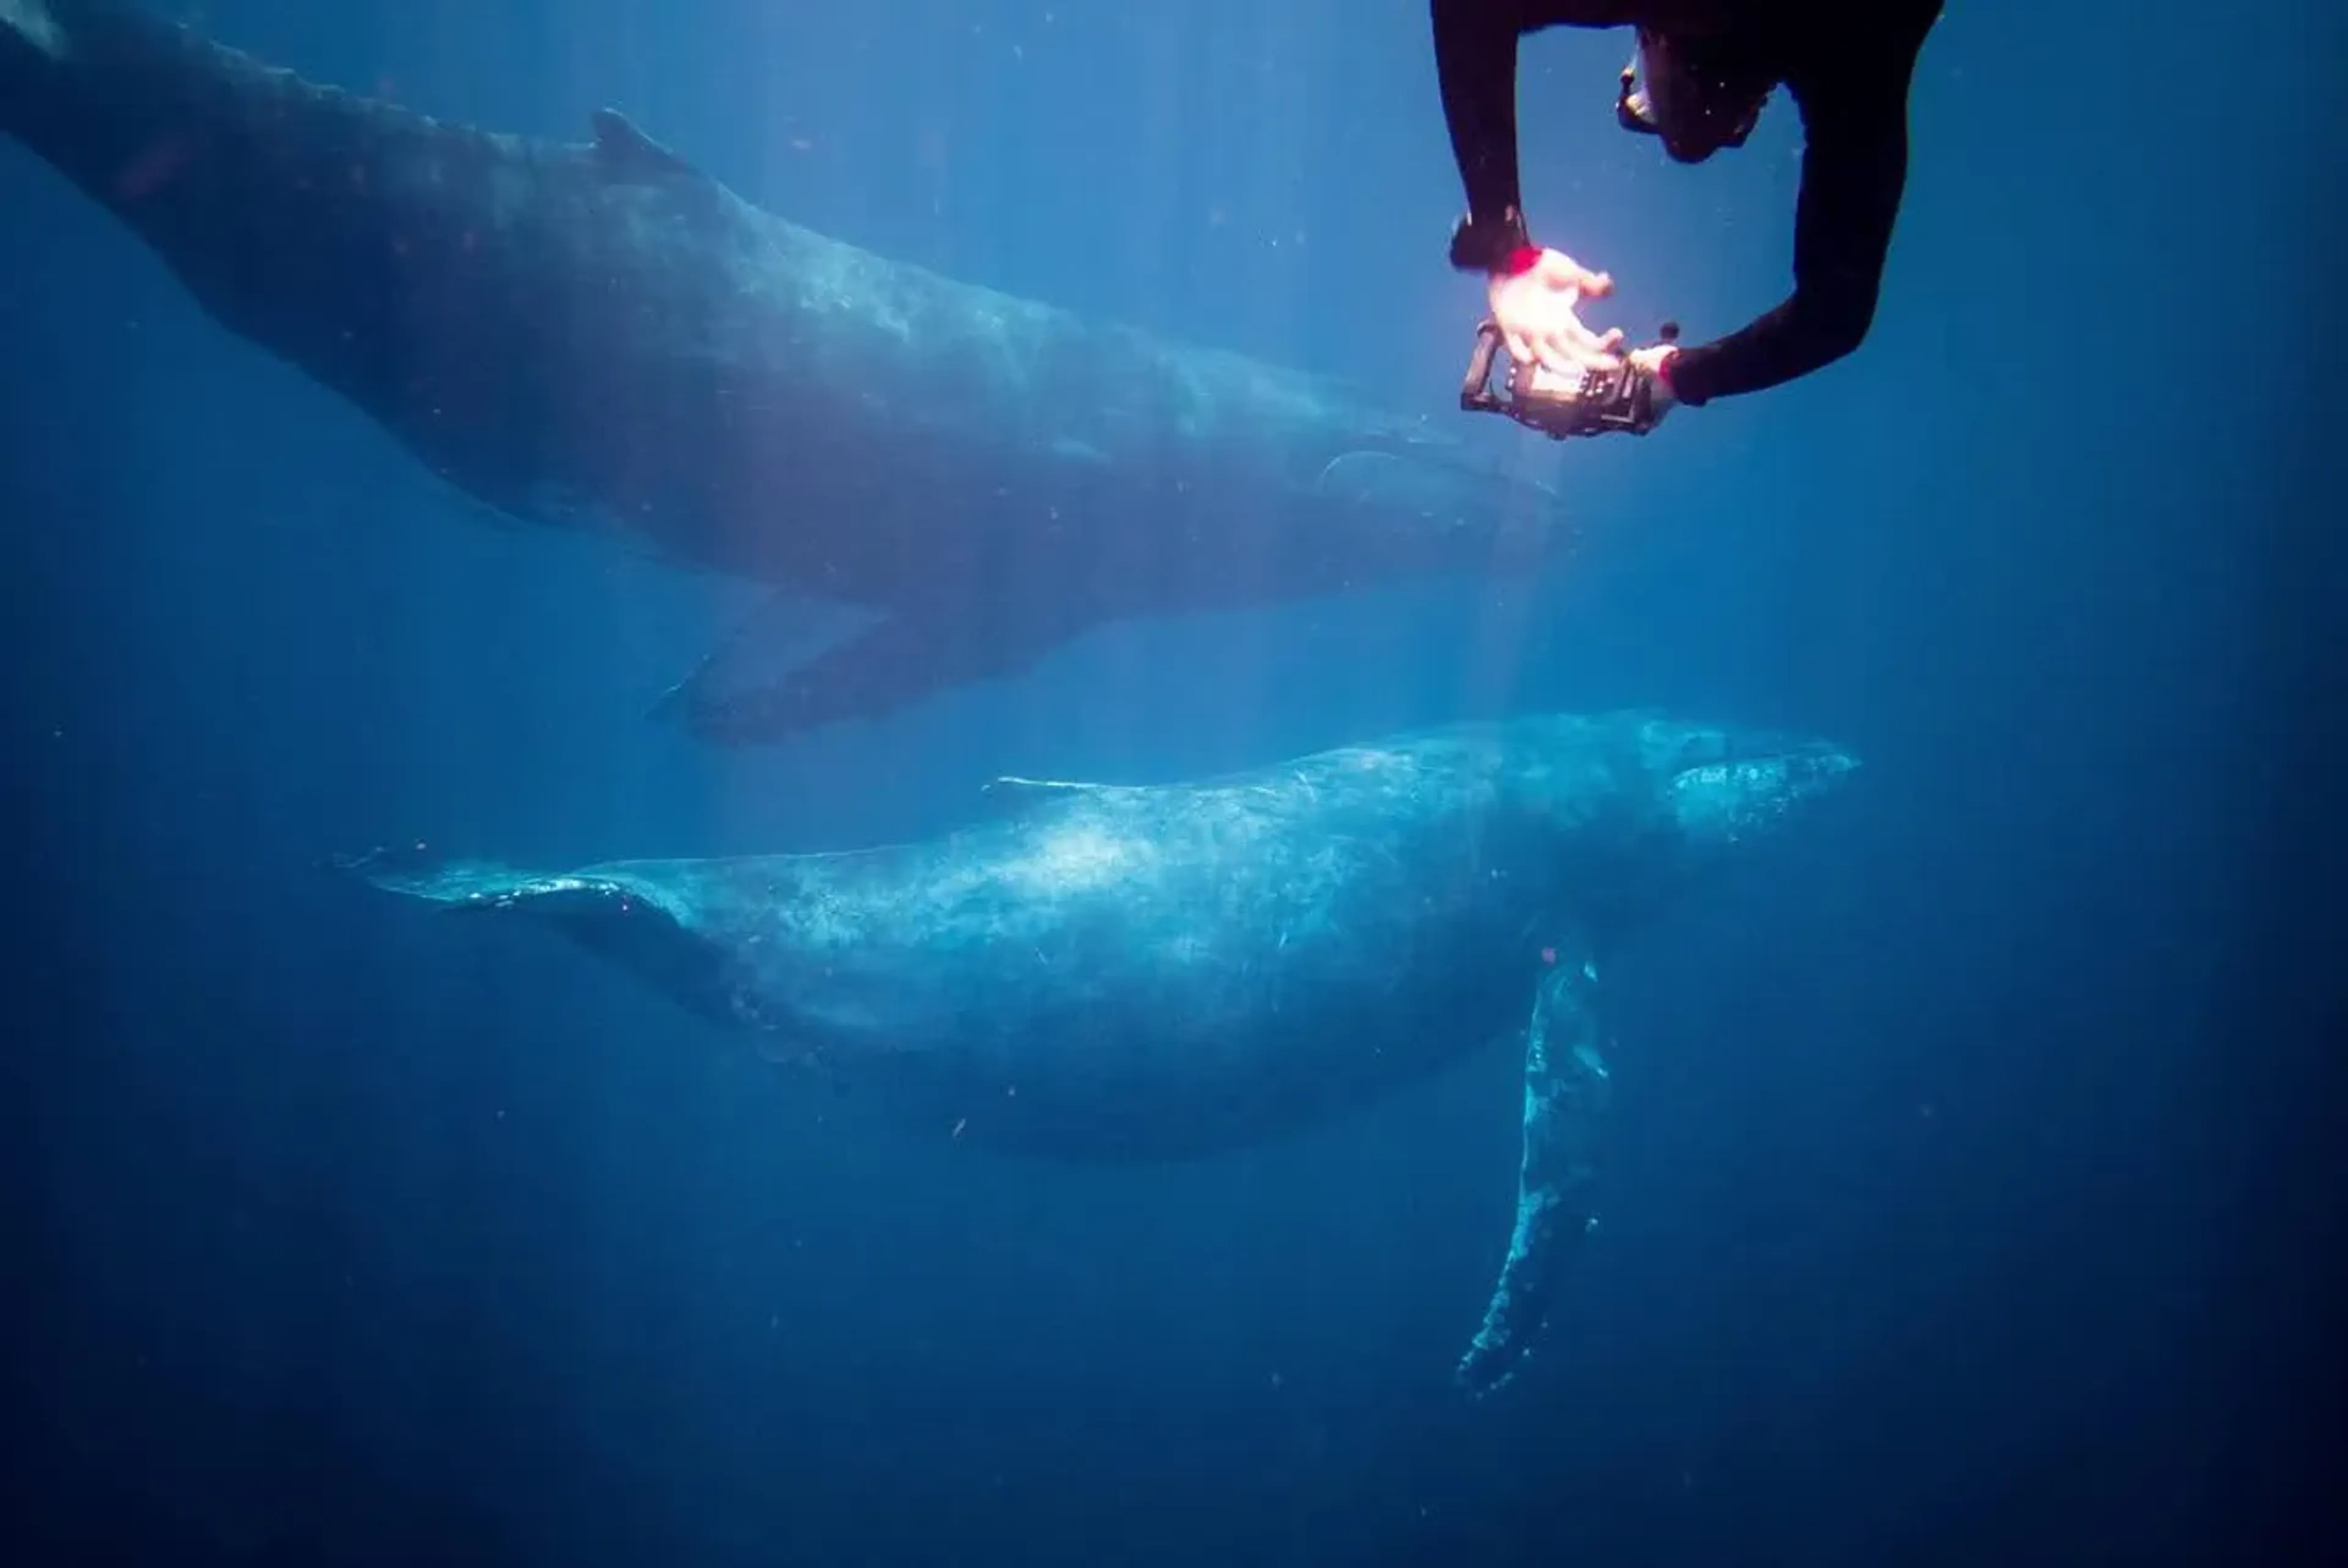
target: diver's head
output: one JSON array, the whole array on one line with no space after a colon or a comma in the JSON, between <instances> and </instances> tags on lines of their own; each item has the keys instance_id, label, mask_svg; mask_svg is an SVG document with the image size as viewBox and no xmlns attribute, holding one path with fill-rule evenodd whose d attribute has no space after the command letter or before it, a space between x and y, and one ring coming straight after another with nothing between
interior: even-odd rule
<instances>
[{"instance_id":1,"label":"diver's head","mask_svg":"<svg viewBox=\"0 0 2348 1568\"><path fill-rule=\"evenodd\" d=\"M1701 163L1724 148L1740 147L1749 136L1776 83L1769 75L1737 59L1735 49L1711 39L1675 39L1641 26L1636 57L1622 73L1617 118L1627 129L1660 137L1670 158L1684 163Z\"/></svg>"}]
</instances>

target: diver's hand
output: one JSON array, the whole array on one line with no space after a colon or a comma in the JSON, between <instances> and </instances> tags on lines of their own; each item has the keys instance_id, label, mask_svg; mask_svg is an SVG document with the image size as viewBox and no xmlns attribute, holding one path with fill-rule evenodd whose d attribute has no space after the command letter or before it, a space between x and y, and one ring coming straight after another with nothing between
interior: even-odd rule
<instances>
[{"instance_id":1,"label":"diver's hand","mask_svg":"<svg viewBox=\"0 0 2348 1568\"><path fill-rule=\"evenodd\" d=\"M1534 364L1577 380L1585 371L1618 369L1621 362L1615 352L1624 338L1620 328L1595 334L1579 320L1578 307L1584 299L1605 297L1613 287L1610 275L1587 270L1560 251L1542 250L1534 266L1521 272L1492 276L1489 285L1489 310L1512 357L1521 364Z\"/></svg>"},{"instance_id":2,"label":"diver's hand","mask_svg":"<svg viewBox=\"0 0 2348 1568\"><path fill-rule=\"evenodd\" d=\"M1664 343L1632 351L1627 357L1632 365L1645 374L1650 384L1653 423L1659 425L1677 401L1664 369L1679 351L1675 344Z\"/></svg>"}]
</instances>

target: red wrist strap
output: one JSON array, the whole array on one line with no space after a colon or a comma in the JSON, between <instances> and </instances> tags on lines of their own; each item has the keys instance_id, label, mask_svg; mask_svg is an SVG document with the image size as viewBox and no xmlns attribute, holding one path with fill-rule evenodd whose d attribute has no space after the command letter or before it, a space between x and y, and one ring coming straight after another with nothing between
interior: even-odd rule
<instances>
[{"instance_id":1,"label":"red wrist strap","mask_svg":"<svg viewBox=\"0 0 2348 1568\"><path fill-rule=\"evenodd\" d=\"M1540 248L1529 244L1517 247L1508 253L1497 270L1498 275L1513 277L1531 271L1539 262L1541 253Z\"/></svg>"}]
</instances>

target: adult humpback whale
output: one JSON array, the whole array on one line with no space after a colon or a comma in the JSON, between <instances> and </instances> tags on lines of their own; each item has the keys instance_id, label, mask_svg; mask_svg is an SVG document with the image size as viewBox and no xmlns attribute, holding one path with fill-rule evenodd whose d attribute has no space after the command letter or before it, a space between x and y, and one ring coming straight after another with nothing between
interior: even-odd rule
<instances>
[{"instance_id":1,"label":"adult humpback whale","mask_svg":"<svg viewBox=\"0 0 2348 1568\"><path fill-rule=\"evenodd\" d=\"M1524 1039L1522 1153L1515 1228L1481 1328L1458 1367L1469 1387L1488 1390L1512 1374L1543 1317L1560 1249L1592 1225L1593 1148L1609 1083L1598 995L1601 962L1641 917L1735 845L1838 784L1857 764L1835 745L1631 713L1536 716L1426 730L1202 782L1142 787L998 780L999 816L927 841L842 853L613 863L553 873L381 855L353 863L380 886L461 909L536 914L707 1018L758 1034L771 1057L819 1062L845 1080L869 1083L912 1127L1014 1151L1082 1162L1185 1158L1273 1136L1379 1097L1512 1030Z\"/></svg>"},{"instance_id":2,"label":"adult humpback whale","mask_svg":"<svg viewBox=\"0 0 2348 1568\"><path fill-rule=\"evenodd\" d=\"M1101 323L876 256L759 210L606 110L583 146L540 142L446 123L274 70L118 0L0 0L0 126L136 231L216 320L342 395L463 491L517 518L611 530L663 558L877 613L877 622L770 685L727 693L708 665L673 692L669 710L713 740L749 742L892 708L949 685L1017 671L1064 641L1110 620L1279 600L1444 574L1533 570L1569 545L1542 487L1509 478L1417 420L1375 410L1322 379Z\"/></svg>"}]
</instances>

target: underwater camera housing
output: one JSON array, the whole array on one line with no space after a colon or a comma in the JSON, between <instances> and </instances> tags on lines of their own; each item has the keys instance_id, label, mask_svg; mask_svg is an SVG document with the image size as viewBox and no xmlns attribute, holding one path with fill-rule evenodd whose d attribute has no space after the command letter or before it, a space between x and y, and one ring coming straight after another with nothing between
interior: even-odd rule
<instances>
[{"instance_id":1,"label":"underwater camera housing","mask_svg":"<svg viewBox=\"0 0 2348 1568\"><path fill-rule=\"evenodd\" d=\"M1616 370L1589 370L1576 382L1537 364L1521 364L1505 352L1503 334L1497 323L1488 319L1479 324L1460 396L1462 410L1501 414L1558 440L1620 432L1644 436L1658 421L1653 377L1624 358ZM1676 342L1677 324L1665 323L1658 334L1662 343ZM1493 390L1495 362L1506 367L1501 391Z\"/></svg>"}]
</instances>

